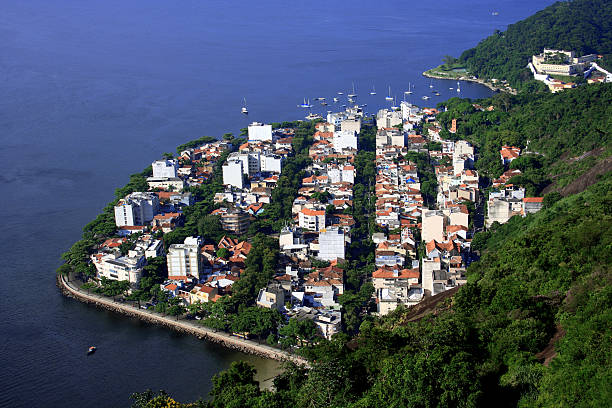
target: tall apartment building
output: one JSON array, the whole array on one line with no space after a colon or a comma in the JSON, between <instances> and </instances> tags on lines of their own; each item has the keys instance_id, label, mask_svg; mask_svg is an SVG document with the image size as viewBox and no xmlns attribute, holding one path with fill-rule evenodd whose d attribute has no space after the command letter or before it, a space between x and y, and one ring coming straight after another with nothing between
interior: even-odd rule
<instances>
[{"instance_id":1,"label":"tall apartment building","mask_svg":"<svg viewBox=\"0 0 612 408\"><path fill-rule=\"evenodd\" d=\"M201 242L200 238L194 237L186 237L183 244L174 244L169 246L167 257L168 277L171 279L195 277L195 278L199 279L202 268L201 261L200 248Z\"/></svg>"},{"instance_id":2,"label":"tall apartment building","mask_svg":"<svg viewBox=\"0 0 612 408\"><path fill-rule=\"evenodd\" d=\"M231 232L237 235L241 235L247 232L250 224L250 218L249 214L243 211L236 209L232 209L221 215L220 220L223 229L227 231Z\"/></svg>"},{"instance_id":3,"label":"tall apartment building","mask_svg":"<svg viewBox=\"0 0 612 408\"><path fill-rule=\"evenodd\" d=\"M145 225L152 221L155 215L159 213L159 200L157 194L150 192L134 192L120 200L114 208L116 226L120 227L123 226L130 226Z\"/></svg>"},{"instance_id":4,"label":"tall apartment building","mask_svg":"<svg viewBox=\"0 0 612 408\"><path fill-rule=\"evenodd\" d=\"M242 161L238 160L228 161L224 164L222 168L223 172L223 185L230 185L242 189L243 187L243 165Z\"/></svg>"}]
</instances>

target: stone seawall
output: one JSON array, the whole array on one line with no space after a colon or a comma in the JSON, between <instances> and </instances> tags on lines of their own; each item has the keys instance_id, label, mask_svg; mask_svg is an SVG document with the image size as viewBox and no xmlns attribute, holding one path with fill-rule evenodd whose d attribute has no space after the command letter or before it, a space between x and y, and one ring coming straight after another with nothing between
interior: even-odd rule
<instances>
[{"instance_id":1,"label":"stone seawall","mask_svg":"<svg viewBox=\"0 0 612 408\"><path fill-rule=\"evenodd\" d=\"M249 340L242 339L223 332L217 332L193 322L162 316L152 311L140 309L130 305L112 300L98 295L85 293L71 283L63 276L57 276L57 283L63 294L85 303L91 304L118 313L172 329L178 332L189 334L208 341L214 342L231 349L250 354L279 361L291 361L299 365L309 366L308 362L303 358L275 348Z\"/></svg>"}]
</instances>

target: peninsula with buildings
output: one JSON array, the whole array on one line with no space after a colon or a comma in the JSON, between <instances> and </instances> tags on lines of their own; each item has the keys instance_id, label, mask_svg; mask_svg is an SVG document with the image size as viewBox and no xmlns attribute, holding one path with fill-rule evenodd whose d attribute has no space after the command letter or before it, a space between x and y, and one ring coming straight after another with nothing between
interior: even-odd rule
<instances>
[{"instance_id":1,"label":"peninsula with buildings","mask_svg":"<svg viewBox=\"0 0 612 408\"><path fill-rule=\"evenodd\" d=\"M203 138L178 147L176 155L166 154L120 189L102 214L84 228L83 238L62 256L65 262L58 270L58 283L65 293L80 300L248 352L289 362L289 369L275 380L275 391L252 390L258 398L303 398L324 406L327 398L376 398L371 387L394 387L381 376L410 369L417 359L446 345L442 359L425 363L431 369L441 368L463 355L466 372L459 377L446 375L445 381L464 385L463 399L483 388L469 378L496 358L488 349L505 338L512 342L499 352L505 356L527 353L534 361L510 360L498 369L509 371L514 363L531 370L541 370L555 353L556 320L545 321L573 281L569 278L578 259L588 259L584 272L605 264L605 256L591 258L584 250L604 245L609 216L603 213L610 190L609 139L590 136L600 130L610 104L591 103L612 99L609 83L533 96L536 106L500 95L481 101L455 99L429 109L402 102L397 110L382 109L370 117L358 105L328 115L324 120L250 124L239 137L227 134L220 140ZM249 366L238 362L229 370L244 379L215 384L238 401L251 401L239 388L254 383ZM362 391L343 397L341 381L354 368ZM554 116L558 126L550 128L550 118L567 98L580 101L570 117ZM299 394L320 374L325 379L322 391ZM298 394L288 394L283 378L300 383ZM579 129L565 126L578 120L578 114L592 117ZM424 396L435 401L443 391L436 379L436 393ZM572 249L568 243L589 240L590 245ZM543 368L552 374L567 375L564 368ZM414 380L425 383L433 378L422 372ZM474 333L494 333L495 338L473 338ZM506 333L514 325L521 325L519 332ZM591 224L593 213L604 221ZM399 399L416 396L408 390ZM525 278L526 270L538 278Z\"/></svg>"},{"instance_id":2,"label":"peninsula with buildings","mask_svg":"<svg viewBox=\"0 0 612 408\"><path fill-rule=\"evenodd\" d=\"M73 268L70 259L62 271L69 275L76 272L85 290L121 297L137 306L180 318L197 319L203 324L244 338L259 337L273 346L291 347L320 338L331 340L335 333L357 331L343 317L348 296L357 296L359 306L349 312L351 319L372 315L384 316L401 306L408 308L466 282L466 269L473 258L470 246L482 205L486 205L486 226L506 222L513 216L523 216L540 210L543 197L526 197L524 188L505 184L518 171L507 168L521 153L520 147L502 146L499 161L508 169L494 184L496 190L484 201L475 148L466 140L447 140L440 137L441 125L435 118L439 111L402 102L398 110L381 109L374 117L367 117L358 106L327 115L327 121L303 122L280 127L254 122L247 127L245 138L215 141L180 150L176 156L153 161L148 175L140 177L140 188L119 198L112 206L112 223L107 234L93 233L84 263ZM266 324L258 328L245 314L266 319ZM292 332L293 321L307 335ZM453 120L449 133L457 133L457 120Z\"/></svg>"}]
</instances>

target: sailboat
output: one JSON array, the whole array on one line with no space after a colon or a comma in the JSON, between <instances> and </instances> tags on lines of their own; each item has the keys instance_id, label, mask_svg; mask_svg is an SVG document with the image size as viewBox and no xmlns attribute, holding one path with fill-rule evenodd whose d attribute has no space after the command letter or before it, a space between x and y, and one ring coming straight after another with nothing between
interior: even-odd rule
<instances>
[{"instance_id":1,"label":"sailboat","mask_svg":"<svg viewBox=\"0 0 612 408\"><path fill-rule=\"evenodd\" d=\"M241 109L241 113L244 113L242 114L248 115L248 110L246 104L246 98L243 98L243 107Z\"/></svg>"},{"instance_id":2,"label":"sailboat","mask_svg":"<svg viewBox=\"0 0 612 408\"><path fill-rule=\"evenodd\" d=\"M435 87L433 86L433 82L431 79L429 87L431 88Z\"/></svg>"},{"instance_id":3,"label":"sailboat","mask_svg":"<svg viewBox=\"0 0 612 408\"><path fill-rule=\"evenodd\" d=\"M396 104L396 98L393 98L393 104L390 109L394 111L399 110L399 108Z\"/></svg>"},{"instance_id":4,"label":"sailboat","mask_svg":"<svg viewBox=\"0 0 612 408\"><path fill-rule=\"evenodd\" d=\"M304 98L304 100L302 104L298 105L298 107L305 108L312 108L312 106L309 101L309 98L307 103L306 98Z\"/></svg>"},{"instance_id":5,"label":"sailboat","mask_svg":"<svg viewBox=\"0 0 612 408\"><path fill-rule=\"evenodd\" d=\"M373 84L373 88L371 92L370 91L370 95L376 95L375 87Z\"/></svg>"},{"instance_id":6,"label":"sailboat","mask_svg":"<svg viewBox=\"0 0 612 408\"><path fill-rule=\"evenodd\" d=\"M354 81L352 84L352 93L347 95L349 98L352 98L358 95L355 92L355 90Z\"/></svg>"},{"instance_id":7,"label":"sailboat","mask_svg":"<svg viewBox=\"0 0 612 408\"><path fill-rule=\"evenodd\" d=\"M388 96L385 97L385 100L390 101L394 100L393 99L393 97L391 95L391 88L389 85L389 92Z\"/></svg>"},{"instance_id":8,"label":"sailboat","mask_svg":"<svg viewBox=\"0 0 612 408\"><path fill-rule=\"evenodd\" d=\"M403 93L407 94L411 94L413 93L411 89L411 83L409 82L408 90Z\"/></svg>"},{"instance_id":9,"label":"sailboat","mask_svg":"<svg viewBox=\"0 0 612 408\"><path fill-rule=\"evenodd\" d=\"M457 82L457 92L461 92L460 87L460 82Z\"/></svg>"}]
</instances>

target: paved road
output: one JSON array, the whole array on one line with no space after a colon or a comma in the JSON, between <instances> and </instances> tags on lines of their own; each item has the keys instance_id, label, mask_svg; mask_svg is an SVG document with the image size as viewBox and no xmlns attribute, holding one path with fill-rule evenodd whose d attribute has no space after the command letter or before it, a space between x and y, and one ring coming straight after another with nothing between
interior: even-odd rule
<instances>
[{"instance_id":1,"label":"paved road","mask_svg":"<svg viewBox=\"0 0 612 408\"><path fill-rule=\"evenodd\" d=\"M60 285L77 299L94 303L105 306L111 309L124 312L133 316L140 317L148 321L152 321L182 329L198 336L218 342L231 348L280 361L290 360L298 364L308 366L308 362L303 358L269 346L252 341L239 338L223 332L217 332L196 323L188 321L181 321L170 317L162 316L155 312L149 310L145 310L123 303L113 301L103 296L84 292L71 282L68 282L64 276L60 277Z\"/></svg>"}]
</instances>

